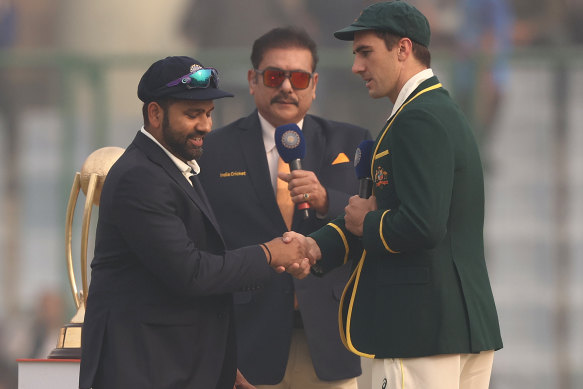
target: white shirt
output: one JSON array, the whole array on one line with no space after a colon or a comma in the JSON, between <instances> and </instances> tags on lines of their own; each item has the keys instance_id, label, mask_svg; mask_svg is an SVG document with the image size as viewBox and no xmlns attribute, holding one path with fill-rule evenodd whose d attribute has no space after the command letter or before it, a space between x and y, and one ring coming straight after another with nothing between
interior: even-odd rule
<instances>
[{"instance_id":1,"label":"white shirt","mask_svg":"<svg viewBox=\"0 0 583 389\"><path fill-rule=\"evenodd\" d=\"M274 136L275 132L275 127L272 125L259 113L259 120L261 125L264 145L268 163L271 178L272 186L274 189L274 193L276 193L277 187L277 180L278 166L279 154L275 144ZM303 119L296 123L301 130L303 126Z\"/></svg>"},{"instance_id":2,"label":"white shirt","mask_svg":"<svg viewBox=\"0 0 583 389\"><path fill-rule=\"evenodd\" d=\"M169 157L174 163L186 179L191 186L193 185L190 179L191 175L198 175L200 172L200 167L196 161L197 160L191 160L186 163L182 161L175 156L170 152L163 146L142 126L140 131L156 143Z\"/></svg>"},{"instance_id":3,"label":"white shirt","mask_svg":"<svg viewBox=\"0 0 583 389\"><path fill-rule=\"evenodd\" d=\"M400 91L396 100L389 118L393 116L409 96L421 83L430 78L434 76L434 74L431 68L428 68L418 73L412 77L408 80Z\"/></svg>"}]
</instances>

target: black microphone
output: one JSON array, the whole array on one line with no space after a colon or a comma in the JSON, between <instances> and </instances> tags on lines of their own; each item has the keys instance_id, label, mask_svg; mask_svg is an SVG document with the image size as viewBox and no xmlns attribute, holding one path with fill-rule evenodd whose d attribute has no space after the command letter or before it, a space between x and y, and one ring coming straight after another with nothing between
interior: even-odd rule
<instances>
[{"instance_id":1,"label":"black microphone","mask_svg":"<svg viewBox=\"0 0 583 389\"><path fill-rule=\"evenodd\" d=\"M306 147L302 131L300 129L295 123L278 126L275 130L275 144L279 154L283 161L289 164L290 171L302 169L301 162L305 155ZM308 219L309 215L308 209L311 207L308 202L302 202L297 204L297 209L301 211L304 219Z\"/></svg>"},{"instance_id":2,"label":"black microphone","mask_svg":"<svg viewBox=\"0 0 583 389\"><path fill-rule=\"evenodd\" d=\"M373 183L371 175L372 154L374 145L374 140L364 140L358 146L355 153L354 164L357 177L359 180L359 197L367 199L372 195L372 185Z\"/></svg>"}]
</instances>

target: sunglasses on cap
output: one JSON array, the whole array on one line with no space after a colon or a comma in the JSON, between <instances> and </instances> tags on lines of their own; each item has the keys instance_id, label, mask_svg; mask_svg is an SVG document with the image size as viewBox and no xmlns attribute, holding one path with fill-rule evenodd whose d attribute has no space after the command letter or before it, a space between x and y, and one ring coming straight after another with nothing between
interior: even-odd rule
<instances>
[{"instance_id":1,"label":"sunglasses on cap","mask_svg":"<svg viewBox=\"0 0 583 389\"><path fill-rule=\"evenodd\" d=\"M175 86L180 84L184 84L188 89L201 88L208 88L212 79L214 81L214 85L218 88L218 84L219 78L217 69L211 68L200 68L192 72L181 77L166 84L166 87L170 87Z\"/></svg>"},{"instance_id":2,"label":"sunglasses on cap","mask_svg":"<svg viewBox=\"0 0 583 389\"><path fill-rule=\"evenodd\" d=\"M286 78L289 78L291 85L294 89L304 89L309 86L310 80L313 76L313 73L302 71L286 71L276 68L267 68L263 70L254 69L256 73L262 75L264 85L271 88L277 88L283 83Z\"/></svg>"}]
</instances>

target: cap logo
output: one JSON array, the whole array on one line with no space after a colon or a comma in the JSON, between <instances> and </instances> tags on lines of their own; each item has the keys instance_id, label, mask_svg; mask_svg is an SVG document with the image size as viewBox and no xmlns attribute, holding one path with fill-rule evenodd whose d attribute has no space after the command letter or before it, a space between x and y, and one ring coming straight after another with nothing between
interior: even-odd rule
<instances>
[{"instance_id":1,"label":"cap logo","mask_svg":"<svg viewBox=\"0 0 583 389\"><path fill-rule=\"evenodd\" d=\"M293 149L297 147L300 143L300 139L299 134L294 131L290 130L284 132L281 138L283 146L289 149Z\"/></svg>"},{"instance_id":2,"label":"cap logo","mask_svg":"<svg viewBox=\"0 0 583 389\"><path fill-rule=\"evenodd\" d=\"M203 67L197 64L193 64L190 68L190 73L192 73L198 70L203 68Z\"/></svg>"}]
</instances>

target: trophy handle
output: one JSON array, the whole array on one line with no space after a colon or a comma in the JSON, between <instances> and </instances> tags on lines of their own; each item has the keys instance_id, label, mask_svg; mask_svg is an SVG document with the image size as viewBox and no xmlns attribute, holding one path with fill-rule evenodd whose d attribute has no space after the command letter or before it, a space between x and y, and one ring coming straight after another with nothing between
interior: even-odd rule
<instances>
[{"instance_id":1,"label":"trophy handle","mask_svg":"<svg viewBox=\"0 0 583 389\"><path fill-rule=\"evenodd\" d=\"M81 188L80 178L80 174L78 171L75 175L68 202L66 218L66 229L65 233L66 241L66 252L67 266L70 285L75 303L77 309L81 303L76 284L73 266L72 252L72 248L71 244L72 240L72 227L74 214L78 196Z\"/></svg>"},{"instance_id":2,"label":"trophy handle","mask_svg":"<svg viewBox=\"0 0 583 389\"><path fill-rule=\"evenodd\" d=\"M89 230L95 192L99 177L97 173L91 173L88 185L86 196L82 226L81 255L81 272L83 293L81 298L83 299L82 303L85 304L88 294L87 265L87 253Z\"/></svg>"},{"instance_id":3,"label":"trophy handle","mask_svg":"<svg viewBox=\"0 0 583 389\"><path fill-rule=\"evenodd\" d=\"M124 149L116 147L105 147L94 152L86 159L80 172L75 175L67 207L66 222L66 254L67 266L70 284L77 311L69 323L63 326L60 330L56 348L48 355L49 359L81 359L81 337L85 314L85 307L88 293L87 260L87 253L90 222L93 205L99 206L101 187L110 168L123 153ZM73 266L72 243L72 232L74 215L80 190L85 193L86 198L83 215L81 237L81 265L82 291L78 291Z\"/></svg>"}]
</instances>

